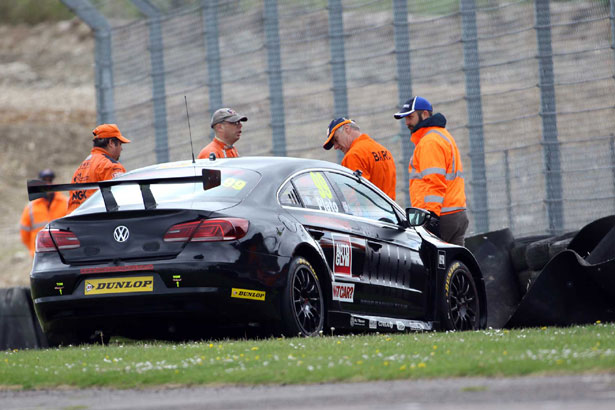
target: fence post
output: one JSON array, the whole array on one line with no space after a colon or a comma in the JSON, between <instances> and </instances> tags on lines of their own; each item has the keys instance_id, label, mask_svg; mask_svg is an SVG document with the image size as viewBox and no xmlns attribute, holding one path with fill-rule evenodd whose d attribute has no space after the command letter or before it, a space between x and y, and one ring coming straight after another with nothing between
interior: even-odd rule
<instances>
[{"instance_id":1,"label":"fence post","mask_svg":"<svg viewBox=\"0 0 615 410\"><path fill-rule=\"evenodd\" d=\"M397 65L397 75L399 107L401 107L406 100L412 97L412 83L410 59L410 44L408 20L407 0L393 0L393 17L395 48L395 52ZM404 120L399 120L401 145L402 149L402 158L404 166L403 182L404 192L403 198L407 206L411 205L409 194L409 176L408 165L412 156L414 147L410 140L409 133Z\"/></svg>"},{"instance_id":2,"label":"fence post","mask_svg":"<svg viewBox=\"0 0 615 410\"><path fill-rule=\"evenodd\" d=\"M219 47L218 10L219 0L201 0L202 16L206 48L206 58L208 73L209 105L210 118L216 110L222 107L222 85L220 64L221 63ZM213 128L210 132L210 139L214 138Z\"/></svg>"},{"instance_id":3,"label":"fence post","mask_svg":"<svg viewBox=\"0 0 615 410\"><path fill-rule=\"evenodd\" d=\"M280 40L279 35L278 19L277 0L264 0L264 26L266 38L266 45L268 57L268 70L270 101L270 107L273 153L276 156L286 156L285 118L284 111L283 85L282 81L281 72Z\"/></svg>"},{"instance_id":4,"label":"fence post","mask_svg":"<svg viewBox=\"0 0 615 410\"><path fill-rule=\"evenodd\" d=\"M111 27L103 15L91 4L89 0L63 0L61 1L94 31L95 43L95 80L97 111L97 124L108 123L115 123L115 117L113 81L113 68Z\"/></svg>"},{"instance_id":5,"label":"fence post","mask_svg":"<svg viewBox=\"0 0 615 410\"><path fill-rule=\"evenodd\" d=\"M169 162L167 119L165 81L162 34L161 21L161 14L159 10L147 0L132 0L136 7L148 18L149 34L149 41L151 68L153 102L154 108L154 124L156 143L155 149L157 162Z\"/></svg>"},{"instance_id":6,"label":"fence post","mask_svg":"<svg viewBox=\"0 0 615 410\"><path fill-rule=\"evenodd\" d=\"M334 118L343 117L348 117L347 87L346 79L345 58L344 33L343 22L343 12L341 0L328 0L329 16L329 29L330 47L334 102ZM338 150L338 160L343 159L343 153Z\"/></svg>"},{"instance_id":7,"label":"fence post","mask_svg":"<svg viewBox=\"0 0 615 410\"><path fill-rule=\"evenodd\" d=\"M504 183L505 185L506 203L508 221L508 228L514 233L514 220L512 210L513 209L512 205L511 182L511 176L509 160L509 151L507 148L504 152L504 166L505 178Z\"/></svg>"},{"instance_id":8,"label":"fence post","mask_svg":"<svg viewBox=\"0 0 615 410\"><path fill-rule=\"evenodd\" d=\"M479 57L476 18L476 9L475 0L460 0L460 9L462 20L462 37L464 61L465 82L469 133L470 151L469 155L472 163L472 179L470 183L473 189L473 203L471 211L474 216L475 227L477 232L487 232L489 228L489 220L485 163L482 105L481 95Z\"/></svg>"},{"instance_id":9,"label":"fence post","mask_svg":"<svg viewBox=\"0 0 615 410\"><path fill-rule=\"evenodd\" d=\"M560 157L558 136L555 91L552 53L550 12L550 0L535 0L535 8L536 32L538 47L539 75L539 81L541 100L541 111L543 136L542 140L546 179L546 200L549 223L549 233L554 234L562 233L564 226L562 200L562 190Z\"/></svg>"},{"instance_id":10,"label":"fence post","mask_svg":"<svg viewBox=\"0 0 615 410\"><path fill-rule=\"evenodd\" d=\"M610 17L611 31L611 47L615 58L615 0L610 0L610 14L609 19Z\"/></svg>"},{"instance_id":11,"label":"fence post","mask_svg":"<svg viewBox=\"0 0 615 410\"><path fill-rule=\"evenodd\" d=\"M611 135L609 147L610 148L611 166L611 170L612 176L613 186L615 186L615 137L612 133Z\"/></svg>"}]
</instances>

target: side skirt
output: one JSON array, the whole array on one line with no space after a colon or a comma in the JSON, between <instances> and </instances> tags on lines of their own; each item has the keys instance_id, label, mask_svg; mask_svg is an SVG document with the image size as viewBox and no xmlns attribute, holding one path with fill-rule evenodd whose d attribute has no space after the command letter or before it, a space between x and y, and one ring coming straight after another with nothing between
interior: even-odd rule
<instances>
[{"instance_id":1,"label":"side skirt","mask_svg":"<svg viewBox=\"0 0 615 410\"><path fill-rule=\"evenodd\" d=\"M362 315L343 312L331 311L328 316L328 320L329 326L339 329L349 329L369 331L395 332L418 331L429 331L434 330L434 323L423 321L384 317L380 316Z\"/></svg>"}]
</instances>

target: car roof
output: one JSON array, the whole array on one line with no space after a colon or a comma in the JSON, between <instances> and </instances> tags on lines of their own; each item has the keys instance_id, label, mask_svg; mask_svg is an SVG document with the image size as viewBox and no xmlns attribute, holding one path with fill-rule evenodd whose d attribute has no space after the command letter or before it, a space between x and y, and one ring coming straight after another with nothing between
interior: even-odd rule
<instances>
[{"instance_id":1,"label":"car roof","mask_svg":"<svg viewBox=\"0 0 615 410\"><path fill-rule=\"evenodd\" d=\"M118 179L129 179L141 173L151 173L161 177L181 176L194 174L194 168L233 168L250 169L258 172L265 176L273 176L282 177L304 169L319 168L331 169L348 172L348 169L337 164L327 161L311 159L288 157L283 157L247 156L249 157L227 158L221 158L213 161L208 159L199 159L194 162L187 160L156 164L133 170L128 172Z\"/></svg>"}]
</instances>

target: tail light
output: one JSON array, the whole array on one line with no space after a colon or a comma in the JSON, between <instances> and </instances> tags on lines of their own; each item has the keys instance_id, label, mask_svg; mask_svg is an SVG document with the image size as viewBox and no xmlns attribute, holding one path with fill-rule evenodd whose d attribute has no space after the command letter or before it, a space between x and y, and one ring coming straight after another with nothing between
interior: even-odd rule
<instances>
[{"instance_id":1,"label":"tail light","mask_svg":"<svg viewBox=\"0 0 615 410\"><path fill-rule=\"evenodd\" d=\"M69 231L64 231L56 229L51 229L47 230L46 229L39 231L36 238L35 251L40 253L45 252L54 252L58 250L76 249L80 247L80 243L75 234Z\"/></svg>"},{"instance_id":2,"label":"tail light","mask_svg":"<svg viewBox=\"0 0 615 410\"><path fill-rule=\"evenodd\" d=\"M164 242L197 242L220 241L225 241L238 239L246 235L249 225L249 221L244 219L236 218L219 219L201 220L178 224L171 227L164 236Z\"/></svg>"}]
</instances>

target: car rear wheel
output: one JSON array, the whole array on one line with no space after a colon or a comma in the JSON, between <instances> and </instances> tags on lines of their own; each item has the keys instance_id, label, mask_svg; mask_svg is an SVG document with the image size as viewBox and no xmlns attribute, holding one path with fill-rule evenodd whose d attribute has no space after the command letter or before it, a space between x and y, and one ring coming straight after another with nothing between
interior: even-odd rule
<instances>
[{"instance_id":1,"label":"car rear wheel","mask_svg":"<svg viewBox=\"0 0 615 410\"><path fill-rule=\"evenodd\" d=\"M282 332L287 336L311 336L318 335L324 326L325 308L322 290L316 273L311 265L306 259L299 257L292 260L289 270L287 283L282 298Z\"/></svg>"},{"instance_id":2,"label":"car rear wheel","mask_svg":"<svg viewBox=\"0 0 615 410\"><path fill-rule=\"evenodd\" d=\"M475 330L479 329L480 313L480 308L477 288L470 272L466 265L459 261L454 261L449 267L444 278L444 283L442 288L441 307L441 317L443 330Z\"/></svg>"}]
</instances>

